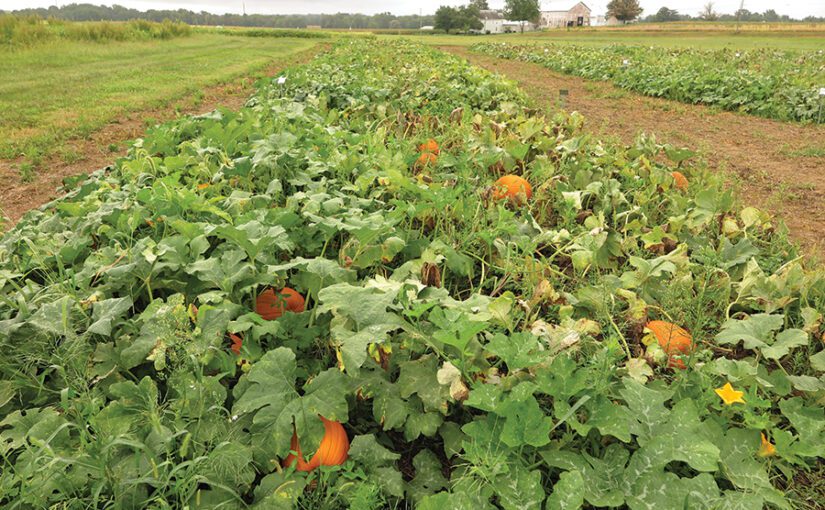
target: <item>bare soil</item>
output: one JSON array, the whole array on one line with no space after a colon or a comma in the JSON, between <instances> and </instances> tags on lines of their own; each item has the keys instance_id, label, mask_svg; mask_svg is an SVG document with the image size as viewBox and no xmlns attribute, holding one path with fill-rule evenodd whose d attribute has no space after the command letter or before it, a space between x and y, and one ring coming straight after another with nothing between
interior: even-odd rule
<instances>
[{"instance_id":1,"label":"bare soil","mask_svg":"<svg viewBox=\"0 0 825 510\"><path fill-rule=\"evenodd\" d=\"M825 254L825 126L805 125L777 121L729 112L720 112L710 108L643 96L621 89L605 82L596 82L559 74L537 64L503 59L472 53L464 47L449 46L442 49L466 58L471 63L513 79L538 105L558 105L559 89L567 89L566 110L580 112L586 118L586 129L603 137L617 138L624 143L631 143L640 132L654 133L657 141L695 150L711 167L726 172L740 192L743 202L767 211L782 219L788 226L792 238L800 243L806 251L822 259Z\"/></svg>"},{"instance_id":2,"label":"bare soil","mask_svg":"<svg viewBox=\"0 0 825 510\"><path fill-rule=\"evenodd\" d=\"M18 221L26 212L60 196L60 188L64 178L88 173L109 165L118 157L125 156L129 141L141 136L145 131L148 123L164 122L184 115L206 113L220 107L238 110L246 101L253 90L255 80L246 75L222 84L202 90L198 101L192 96L185 97L162 108L134 112L123 118L113 121L87 138L70 140L65 143L66 152L81 155L79 160L67 161L59 155L52 156L43 161L31 180L24 182L20 170L23 160L0 160L0 218L5 217L7 221L2 227L8 228ZM263 76L274 76L286 67L306 62L319 52L324 50L328 45L320 45L270 65L263 70ZM260 71L253 76L261 76Z\"/></svg>"}]
</instances>

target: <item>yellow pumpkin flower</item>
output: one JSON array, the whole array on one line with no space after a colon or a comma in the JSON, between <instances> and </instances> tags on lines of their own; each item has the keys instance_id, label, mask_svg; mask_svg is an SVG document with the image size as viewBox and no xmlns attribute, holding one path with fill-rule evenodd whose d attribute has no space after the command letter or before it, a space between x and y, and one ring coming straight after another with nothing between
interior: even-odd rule
<instances>
[{"instance_id":1,"label":"yellow pumpkin flower","mask_svg":"<svg viewBox=\"0 0 825 510\"><path fill-rule=\"evenodd\" d=\"M731 405L735 403L745 403L743 398L744 392L740 391L736 391L729 382L720 388L715 389L715 391L723 401L727 405Z\"/></svg>"},{"instance_id":2,"label":"yellow pumpkin flower","mask_svg":"<svg viewBox=\"0 0 825 510\"><path fill-rule=\"evenodd\" d=\"M767 438L764 433L761 433L761 444L758 453L759 457L767 457L775 455L776 451L775 447Z\"/></svg>"}]
</instances>

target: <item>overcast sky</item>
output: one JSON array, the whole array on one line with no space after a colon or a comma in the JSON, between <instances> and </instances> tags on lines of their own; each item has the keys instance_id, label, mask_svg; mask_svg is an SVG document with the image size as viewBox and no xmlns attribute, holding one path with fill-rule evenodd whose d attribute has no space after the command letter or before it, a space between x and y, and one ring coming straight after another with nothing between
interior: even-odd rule
<instances>
[{"instance_id":1,"label":"overcast sky","mask_svg":"<svg viewBox=\"0 0 825 510\"><path fill-rule=\"evenodd\" d=\"M248 13L279 14L357 12L369 14L389 11L395 14L432 14L439 5L463 5L468 0L398 0L391 2L384 0L176 0L165 2L150 0L121 0L114 2L98 0L91 0L87 3L108 5L117 4L142 10L153 9L172 9L183 8L196 11L204 10L212 13L242 12L244 2ZM772 8L780 14L787 14L798 19L809 15L825 16L825 0L745 0L745 8L756 13ZM708 0L640 0L645 15L654 13L663 5L685 14L696 15ZM74 3L83 3L84 0L0 0L0 10L12 10L30 7L44 7ZM733 13L739 6L741 0L714 0L715 10L721 13ZM576 0L542 0L542 10L562 9L574 4ZM597 14L603 14L608 0L590 0L584 2ZM488 0L492 8L502 7L505 0Z\"/></svg>"}]
</instances>

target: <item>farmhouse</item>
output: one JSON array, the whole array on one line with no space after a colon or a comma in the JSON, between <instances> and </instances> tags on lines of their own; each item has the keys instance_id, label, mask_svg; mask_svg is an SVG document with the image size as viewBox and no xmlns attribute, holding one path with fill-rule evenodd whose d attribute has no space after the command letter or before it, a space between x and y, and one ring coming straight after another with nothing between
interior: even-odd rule
<instances>
[{"instance_id":1,"label":"farmhouse","mask_svg":"<svg viewBox=\"0 0 825 510\"><path fill-rule=\"evenodd\" d=\"M523 23L523 31L531 31L537 29L534 23L507 20L501 11L495 10L480 10L480 19L483 25L482 29L475 32L489 34L493 34L515 32L521 32Z\"/></svg>"},{"instance_id":2,"label":"farmhouse","mask_svg":"<svg viewBox=\"0 0 825 510\"><path fill-rule=\"evenodd\" d=\"M597 15L591 18L591 26L617 26L623 23L614 16Z\"/></svg>"},{"instance_id":3,"label":"farmhouse","mask_svg":"<svg viewBox=\"0 0 825 510\"><path fill-rule=\"evenodd\" d=\"M578 2L566 9L542 11L540 14L539 25L540 28L556 28L584 26L590 26L590 18L591 10L587 5L582 2Z\"/></svg>"}]
</instances>

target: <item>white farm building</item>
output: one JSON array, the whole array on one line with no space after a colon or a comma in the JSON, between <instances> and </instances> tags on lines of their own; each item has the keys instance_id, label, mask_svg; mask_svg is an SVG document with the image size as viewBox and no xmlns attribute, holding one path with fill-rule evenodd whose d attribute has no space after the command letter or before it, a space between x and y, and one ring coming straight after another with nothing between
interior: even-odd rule
<instances>
[{"instance_id":1,"label":"white farm building","mask_svg":"<svg viewBox=\"0 0 825 510\"><path fill-rule=\"evenodd\" d=\"M553 7L567 7L562 9L540 11L538 23L534 23L508 20L504 16L503 12L498 10L480 10L480 17L483 27L475 32L487 34L495 34L538 30L543 29L573 27L591 26L591 9L581 1L574 4L563 5L558 2L553 2Z\"/></svg>"},{"instance_id":2,"label":"white farm building","mask_svg":"<svg viewBox=\"0 0 825 510\"><path fill-rule=\"evenodd\" d=\"M514 21L505 19L503 13L497 10L482 10L480 13L480 19L484 27L476 32L486 34L493 34L517 32L521 32L523 27L523 31L531 31L536 29L536 25L528 22Z\"/></svg>"},{"instance_id":3,"label":"white farm building","mask_svg":"<svg viewBox=\"0 0 825 510\"><path fill-rule=\"evenodd\" d=\"M572 27L591 26L591 10L587 5L582 2L578 2L572 5L557 3L552 7L561 7L554 10L540 11L539 28L557 28Z\"/></svg>"}]
</instances>

